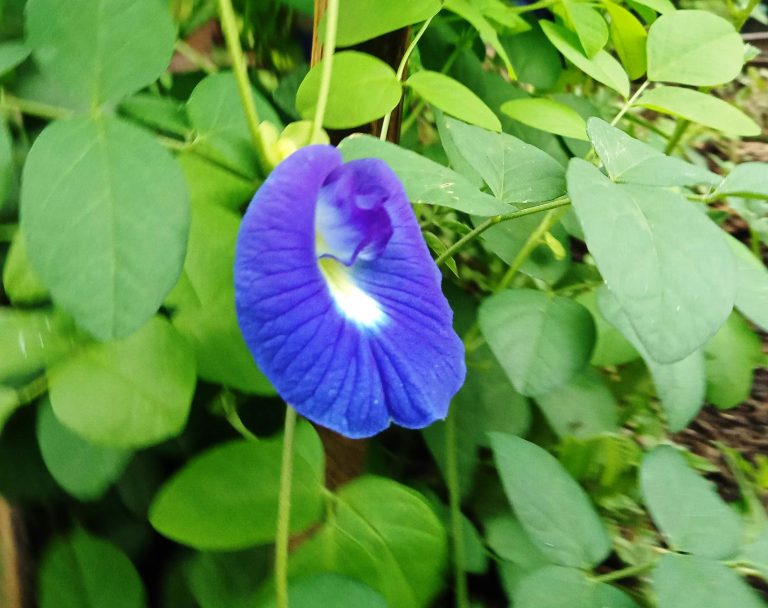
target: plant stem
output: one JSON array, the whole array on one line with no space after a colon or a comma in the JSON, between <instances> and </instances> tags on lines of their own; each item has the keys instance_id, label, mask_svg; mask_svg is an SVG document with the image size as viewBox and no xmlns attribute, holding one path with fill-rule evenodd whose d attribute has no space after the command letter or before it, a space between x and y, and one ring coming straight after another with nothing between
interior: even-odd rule
<instances>
[{"instance_id":1,"label":"plant stem","mask_svg":"<svg viewBox=\"0 0 768 608\"><path fill-rule=\"evenodd\" d=\"M232 65L232 69L236 80L239 94L249 130L256 152L257 156L266 176L271 170L265 145L259 129L259 120L247 71L246 63L240 41L238 28L231 0L219 0L219 7L221 26Z\"/></svg>"},{"instance_id":2,"label":"plant stem","mask_svg":"<svg viewBox=\"0 0 768 608\"><path fill-rule=\"evenodd\" d=\"M675 129L670 138L665 148L664 153L670 155L675 149L691 122L685 119L681 119L676 125Z\"/></svg>"},{"instance_id":3,"label":"plant stem","mask_svg":"<svg viewBox=\"0 0 768 608\"><path fill-rule=\"evenodd\" d=\"M296 411L287 404L284 430L278 505L275 556L275 580L277 603L277 608L288 608L288 551L290 524L290 503L293 467L293 448L295 429L297 417Z\"/></svg>"},{"instance_id":4,"label":"plant stem","mask_svg":"<svg viewBox=\"0 0 768 608\"><path fill-rule=\"evenodd\" d=\"M566 210L562 209L559 210L551 209L542 220L538 227L531 233L521 249L513 260L509 268L497 286L496 291L501 291L507 288L523 264L528 258L540 242L545 233L562 217Z\"/></svg>"},{"instance_id":5,"label":"plant stem","mask_svg":"<svg viewBox=\"0 0 768 608\"><path fill-rule=\"evenodd\" d=\"M176 42L175 49L177 52L203 71L209 74L216 73L219 69L217 65L208 57L194 48L185 41L180 39Z\"/></svg>"},{"instance_id":6,"label":"plant stem","mask_svg":"<svg viewBox=\"0 0 768 608\"><path fill-rule=\"evenodd\" d=\"M325 38L323 48L323 52L321 80L316 109L311 132L310 142L315 141L319 138L325 115L330 89L333 65L333 55L335 51L337 28L339 9L339 0L328 0L326 15L326 25Z\"/></svg>"},{"instance_id":7,"label":"plant stem","mask_svg":"<svg viewBox=\"0 0 768 608\"><path fill-rule=\"evenodd\" d=\"M539 205L515 211L508 214L503 214L489 217L447 249L441 255L436 258L435 263L440 265L469 243L474 240L484 232L495 225L503 222L569 205L571 200L564 196L552 201Z\"/></svg>"},{"instance_id":8,"label":"plant stem","mask_svg":"<svg viewBox=\"0 0 768 608\"><path fill-rule=\"evenodd\" d=\"M467 584L465 572L465 551L462 524L461 502L458 471L458 464L456 438L456 412L455 405L449 412L446 422L445 430L447 483L449 496L451 535L452 541L456 604L457 608L469 608Z\"/></svg>"},{"instance_id":9,"label":"plant stem","mask_svg":"<svg viewBox=\"0 0 768 608\"><path fill-rule=\"evenodd\" d=\"M755 8L759 3L760 0L750 0L747 5L739 14L734 23L734 26L738 32L741 30L746 22L750 17Z\"/></svg>"},{"instance_id":10,"label":"plant stem","mask_svg":"<svg viewBox=\"0 0 768 608\"><path fill-rule=\"evenodd\" d=\"M42 374L31 381L27 384L16 390L17 395L18 405L21 406L30 403L45 394L48 390L48 380L46 374Z\"/></svg>"},{"instance_id":11,"label":"plant stem","mask_svg":"<svg viewBox=\"0 0 768 608\"><path fill-rule=\"evenodd\" d=\"M62 119L67 118L73 114L73 110L40 102L20 98L9 95L3 91L0 91L0 110L13 111L50 120Z\"/></svg>"},{"instance_id":12,"label":"plant stem","mask_svg":"<svg viewBox=\"0 0 768 608\"><path fill-rule=\"evenodd\" d=\"M404 53L397 70L396 75L398 81L402 81L409 58L432 21L433 17L429 17L424 23L418 31ZM380 138L382 141L386 141L392 114L392 110L385 115L383 120L380 134Z\"/></svg>"},{"instance_id":13,"label":"plant stem","mask_svg":"<svg viewBox=\"0 0 768 608\"><path fill-rule=\"evenodd\" d=\"M632 106L649 85L650 81L646 80L646 81L642 83L635 93L630 97L619 112L614 118L611 122L611 126L615 126L619 121L626 113Z\"/></svg>"},{"instance_id":14,"label":"plant stem","mask_svg":"<svg viewBox=\"0 0 768 608\"><path fill-rule=\"evenodd\" d=\"M591 578L595 582L606 583L626 578L634 577L644 573L651 569L656 565L656 561L652 561L628 567Z\"/></svg>"}]
</instances>

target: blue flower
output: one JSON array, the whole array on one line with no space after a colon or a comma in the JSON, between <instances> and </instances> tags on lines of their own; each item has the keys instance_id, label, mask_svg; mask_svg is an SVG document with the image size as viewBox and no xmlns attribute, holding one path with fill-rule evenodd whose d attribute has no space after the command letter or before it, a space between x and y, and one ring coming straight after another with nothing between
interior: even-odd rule
<instances>
[{"instance_id":1,"label":"blue flower","mask_svg":"<svg viewBox=\"0 0 768 608\"><path fill-rule=\"evenodd\" d=\"M465 377L464 348L451 326L452 312L440 288L441 276L429 254L411 206L395 173L380 159L363 159L343 164L340 153L332 146L317 145L302 148L280 164L258 190L244 217L238 238L235 267L236 303L239 325L255 360L283 398L308 419L352 438L369 437L387 428L391 422L410 428L420 428L446 416L449 404Z\"/></svg>"}]
</instances>

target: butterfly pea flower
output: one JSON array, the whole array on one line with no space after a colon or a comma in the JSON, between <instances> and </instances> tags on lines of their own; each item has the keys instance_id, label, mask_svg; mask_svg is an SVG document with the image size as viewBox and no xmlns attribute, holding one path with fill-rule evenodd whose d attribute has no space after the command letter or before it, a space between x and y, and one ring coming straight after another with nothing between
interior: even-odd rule
<instances>
[{"instance_id":1,"label":"butterfly pea flower","mask_svg":"<svg viewBox=\"0 0 768 608\"><path fill-rule=\"evenodd\" d=\"M446 416L450 400L465 381L464 347L452 328L452 312L440 288L441 275L430 256L403 186L392 170L380 159L362 159L344 163L338 150L329 145L313 145L298 150L277 166L255 195L243 219L237 243L235 267L236 307L240 328L256 362L286 402L311 421L352 438L370 437L394 423L409 428L420 428Z\"/></svg>"}]
</instances>

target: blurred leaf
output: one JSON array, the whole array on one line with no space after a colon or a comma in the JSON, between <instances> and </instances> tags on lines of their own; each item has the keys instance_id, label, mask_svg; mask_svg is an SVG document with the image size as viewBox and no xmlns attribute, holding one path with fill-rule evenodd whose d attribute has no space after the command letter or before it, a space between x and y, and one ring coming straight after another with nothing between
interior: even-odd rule
<instances>
[{"instance_id":1,"label":"blurred leaf","mask_svg":"<svg viewBox=\"0 0 768 608\"><path fill-rule=\"evenodd\" d=\"M768 331L768 271L762 262L755 257L748 248L729 234L726 239L734 255L738 285L735 305L738 310L764 331Z\"/></svg>"},{"instance_id":2,"label":"blurred leaf","mask_svg":"<svg viewBox=\"0 0 768 608\"><path fill-rule=\"evenodd\" d=\"M122 113L133 119L138 121L149 127L156 128L162 131L184 137L188 137L192 131L186 115L185 106L177 100L172 98L149 93L138 93L126 99L120 104L119 109Z\"/></svg>"},{"instance_id":3,"label":"blurred leaf","mask_svg":"<svg viewBox=\"0 0 768 608\"><path fill-rule=\"evenodd\" d=\"M260 580L270 571L269 557L266 551L258 549L244 551L221 553L197 553L186 565L186 578L191 591L201 608L254 608L256 594Z\"/></svg>"},{"instance_id":4,"label":"blurred leaf","mask_svg":"<svg viewBox=\"0 0 768 608\"><path fill-rule=\"evenodd\" d=\"M0 43L0 76L2 76L23 62L29 55L31 51L23 42L13 40Z\"/></svg>"},{"instance_id":5,"label":"blurred leaf","mask_svg":"<svg viewBox=\"0 0 768 608\"><path fill-rule=\"evenodd\" d=\"M501 123L491 109L467 87L450 77L440 73L426 70L420 70L407 79L406 85L411 87L415 93L431 104L436 106L448 114L456 117L468 123L493 131L501 131Z\"/></svg>"},{"instance_id":6,"label":"blurred leaf","mask_svg":"<svg viewBox=\"0 0 768 608\"><path fill-rule=\"evenodd\" d=\"M0 208L2 208L8 197L11 192L13 185L15 169L14 163L13 144L11 133L4 117L0 116Z\"/></svg>"},{"instance_id":7,"label":"blurred leaf","mask_svg":"<svg viewBox=\"0 0 768 608\"><path fill-rule=\"evenodd\" d=\"M537 90L546 91L552 89L556 84L562 72L562 67L559 53L543 33L539 25L535 24L530 31L502 38L502 43L510 57L514 57L515 67L519 81L533 85Z\"/></svg>"},{"instance_id":8,"label":"blurred leaf","mask_svg":"<svg viewBox=\"0 0 768 608\"><path fill-rule=\"evenodd\" d=\"M588 363L594 343L595 333L594 323L588 311L572 300L528 289L516 289L502 292L487 298L480 307L479 316L480 327L489 345L517 391L526 396L537 396L555 389L566 383Z\"/></svg>"},{"instance_id":9,"label":"blurred leaf","mask_svg":"<svg viewBox=\"0 0 768 608\"><path fill-rule=\"evenodd\" d=\"M194 357L186 342L168 322L160 317L155 317L130 336L114 342L89 344L49 370L50 399L56 416L67 427L95 444L123 448L145 447L178 435L186 423L195 387L195 368Z\"/></svg>"},{"instance_id":10,"label":"blurred leaf","mask_svg":"<svg viewBox=\"0 0 768 608\"><path fill-rule=\"evenodd\" d=\"M338 46L343 47L355 45L359 43L425 20L437 14L441 7L440 0L389 0L383 3L378 0L341 0L339 4L339 13L337 39ZM319 39L323 39L326 19L323 19Z\"/></svg>"},{"instance_id":11,"label":"blurred leaf","mask_svg":"<svg viewBox=\"0 0 768 608\"><path fill-rule=\"evenodd\" d=\"M673 3L669 0L633 0L638 4L648 7L661 14L665 14L670 12L674 12L676 8Z\"/></svg>"},{"instance_id":12,"label":"blurred leaf","mask_svg":"<svg viewBox=\"0 0 768 608\"><path fill-rule=\"evenodd\" d=\"M587 140L585 121L576 111L564 104L545 98L531 98L527 99L519 99L506 102L501 107L502 112L524 124L547 132L582 140Z\"/></svg>"},{"instance_id":13,"label":"blurred leaf","mask_svg":"<svg viewBox=\"0 0 768 608\"><path fill-rule=\"evenodd\" d=\"M157 531L179 543L206 550L231 550L272 542L275 534L281 463L282 438L270 440L234 440L216 446L196 456L164 484L154 499L149 516L151 524ZM322 513L324 458L320 439L310 424L302 424L297 430L295 438L294 466L291 496L291 531L299 532L318 522Z\"/></svg>"},{"instance_id":14,"label":"blurred leaf","mask_svg":"<svg viewBox=\"0 0 768 608\"><path fill-rule=\"evenodd\" d=\"M355 51L344 51L332 55L333 67L330 88L323 126L332 129L343 129L356 127L375 120L382 117L396 107L402 95L401 84L391 67L379 59L367 54ZM310 70L297 91L296 106L299 113L305 119L312 120L315 113L324 59Z\"/></svg>"},{"instance_id":15,"label":"blurred leaf","mask_svg":"<svg viewBox=\"0 0 768 608\"><path fill-rule=\"evenodd\" d=\"M607 584L594 582L579 570L557 566L549 566L533 572L521 580L514 596L514 608L637 608L637 604L625 593Z\"/></svg>"},{"instance_id":16,"label":"blurred leaf","mask_svg":"<svg viewBox=\"0 0 768 608\"><path fill-rule=\"evenodd\" d=\"M68 536L55 539L45 552L40 568L38 587L41 608L143 608L146 604L145 592L140 577L134 566L125 554L108 542L92 536L79 529Z\"/></svg>"},{"instance_id":17,"label":"blurred leaf","mask_svg":"<svg viewBox=\"0 0 768 608\"><path fill-rule=\"evenodd\" d=\"M131 457L131 452L93 445L63 426L55 416L47 398L38 408L37 436L42 456L47 468L58 484L70 494L82 500L95 500L101 498L106 491L121 474Z\"/></svg>"},{"instance_id":18,"label":"blurred leaf","mask_svg":"<svg viewBox=\"0 0 768 608\"><path fill-rule=\"evenodd\" d=\"M7 421L22 404L20 403L15 389L5 386L0 385L0 437Z\"/></svg>"},{"instance_id":19,"label":"blurred leaf","mask_svg":"<svg viewBox=\"0 0 768 608\"><path fill-rule=\"evenodd\" d=\"M657 82L671 82L696 86L714 86L729 82L738 76L744 63L744 43L730 22L710 12L701 10L679 10L665 13L658 18L649 29L647 45L648 79Z\"/></svg>"},{"instance_id":20,"label":"blurred leaf","mask_svg":"<svg viewBox=\"0 0 768 608\"><path fill-rule=\"evenodd\" d=\"M125 337L147 321L157 310L179 276L183 263L189 226L189 213L186 188L178 163L149 134L138 128L115 118L92 119L84 117L51 123L36 140L25 163L21 199L21 224L31 265L58 305L73 316L80 325L102 340Z\"/></svg>"},{"instance_id":21,"label":"blurred leaf","mask_svg":"<svg viewBox=\"0 0 768 608\"><path fill-rule=\"evenodd\" d=\"M150 84L166 70L173 52L176 32L167 5L153 0L31 0L27 3L26 14L27 43L32 49L36 64L44 74L68 89L83 110L122 98Z\"/></svg>"},{"instance_id":22,"label":"blurred leaf","mask_svg":"<svg viewBox=\"0 0 768 608\"><path fill-rule=\"evenodd\" d=\"M728 195L749 198L768 198L768 163L756 162L747 162L735 166L728 175L718 187L715 193L719 196Z\"/></svg>"},{"instance_id":23,"label":"blurred leaf","mask_svg":"<svg viewBox=\"0 0 768 608\"><path fill-rule=\"evenodd\" d=\"M2 276L4 289L9 300L16 305L30 305L43 303L49 300L50 296L47 290L34 273L28 261L25 239L19 230L14 236L6 258Z\"/></svg>"},{"instance_id":24,"label":"blurred leaf","mask_svg":"<svg viewBox=\"0 0 768 608\"><path fill-rule=\"evenodd\" d=\"M533 542L518 520L513 514L509 514L493 517L485 522L486 541L490 549L494 551L501 559L515 564L527 570L533 570L547 566L551 563Z\"/></svg>"},{"instance_id":25,"label":"blurred leaf","mask_svg":"<svg viewBox=\"0 0 768 608\"><path fill-rule=\"evenodd\" d=\"M591 364L598 367L621 365L638 359L640 355L619 330L607 321L597 307L597 291L588 291L576 297L575 300L591 312L596 328L596 341L591 360Z\"/></svg>"},{"instance_id":26,"label":"blurred leaf","mask_svg":"<svg viewBox=\"0 0 768 608\"><path fill-rule=\"evenodd\" d=\"M326 608L346 608L350 607L371 608L387 608L388 605L383 595L357 580L329 572L325 572L295 579L289 581L288 596L291 608L315 608L319 606ZM275 608L277 604L274 598L264 604L260 604L258 608Z\"/></svg>"},{"instance_id":27,"label":"blurred leaf","mask_svg":"<svg viewBox=\"0 0 768 608\"><path fill-rule=\"evenodd\" d=\"M647 66L647 59L646 46L647 34L645 28L633 14L623 7L609 0L605 0L604 4L610 16L611 21L610 30L611 39L618 55L631 80L636 80L645 74Z\"/></svg>"},{"instance_id":28,"label":"blurred leaf","mask_svg":"<svg viewBox=\"0 0 768 608\"><path fill-rule=\"evenodd\" d=\"M591 568L602 562L610 551L610 540L595 510L584 491L570 476L554 457L539 446L512 435L494 432L491 436L491 443L500 477L506 494L521 524L542 553L549 559L558 564L582 568Z\"/></svg>"},{"instance_id":29,"label":"blurred leaf","mask_svg":"<svg viewBox=\"0 0 768 608\"><path fill-rule=\"evenodd\" d=\"M680 87L660 86L642 94L636 104L666 114L681 117L724 132L735 135L755 136L761 134L761 127L748 116L734 106L723 100L706 93Z\"/></svg>"},{"instance_id":30,"label":"blurred leaf","mask_svg":"<svg viewBox=\"0 0 768 608\"><path fill-rule=\"evenodd\" d=\"M575 0L564 0L562 6L568 23L576 33L582 48L589 58L593 58L606 44L609 37L608 26L600 13L589 5Z\"/></svg>"}]
</instances>

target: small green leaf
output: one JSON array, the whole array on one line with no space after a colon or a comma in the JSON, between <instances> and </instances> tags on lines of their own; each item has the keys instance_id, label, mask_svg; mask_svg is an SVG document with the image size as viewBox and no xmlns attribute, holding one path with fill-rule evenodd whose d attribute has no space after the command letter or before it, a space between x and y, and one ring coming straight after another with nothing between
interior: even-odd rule
<instances>
[{"instance_id":1,"label":"small green leaf","mask_svg":"<svg viewBox=\"0 0 768 608\"><path fill-rule=\"evenodd\" d=\"M9 300L16 305L29 305L38 304L51 300L48 291L31 268L26 251L26 243L20 230L13 237L3 269L3 285Z\"/></svg>"},{"instance_id":2,"label":"small green leaf","mask_svg":"<svg viewBox=\"0 0 768 608\"><path fill-rule=\"evenodd\" d=\"M605 0L604 4L611 18L610 33L613 44L619 57L631 80L636 80L646 73L647 59L646 47L647 33L644 27L632 13L623 7L609 0Z\"/></svg>"},{"instance_id":3,"label":"small green leaf","mask_svg":"<svg viewBox=\"0 0 768 608\"><path fill-rule=\"evenodd\" d=\"M157 310L179 276L183 263L189 226L189 208L183 175L173 157L148 133L120 119L80 117L50 124L35 141L25 164L22 182L20 220L31 265L58 305L74 317L77 323L101 340L127 336L148 320Z\"/></svg>"},{"instance_id":4,"label":"small green leaf","mask_svg":"<svg viewBox=\"0 0 768 608\"><path fill-rule=\"evenodd\" d=\"M488 106L468 88L452 78L440 73L426 70L422 70L413 74L405 83L416 93L428 102L442 109L445 113L456 117L468 123L494 131L501 131L501 124L498 118Z\"/></svg>"},{"instance_id":5,"label":"small green leaf","mask_svg":"<svg viewBox=\"0 0 768 608\"><path fill-rule=\"evenodd\" d=\"M666 554L654 570L652 577L652 585L658 600L659 608L746 608L763 608L764 604L755 592L735 571L723 564L697 556Z\"/></svg>"},{"instance_id":6,"label":"small green leaf","mask_svg":"<svg viewBox=\"0 0 768 608\"><path fill-rule=\"evenodd\" d=\"M40 608L144 608L146 604L145 593L140 576L127 556L110 543L92 536L81 530L77 530L68 536L55 539L45 552L40 567L38 586Z\"/></svg>"},{"instance_id":7,"label":"small green leaf","mask_svg":"<svg viewBox=\"0 0 768 608\"><path fill-rule=\"evenodd\" d=\"M0 43L0 76L2 76L23 62L29 55L31 51L22 41L8 41Z\"/></svg>"},{"instance_id":8,"label":"small green leaf","mask_svg":"<svg viewBox=\"0 0 768 608\"><path fill-rule=\"evenodd\" d=\"M744 63L744 45L740 36L728 21L708 11L700 10L680 10L665 13L655 21L649 30L647 46L648 58L648 80L659 82L671 82L696 86L714 86L729 82L738 76Z\"/></svg>"},{"instance_id":9,"label":"small green leaf","mask_svg":"<svg viewBox=\"0 0 768 608\"><path fill-rule=\"evenodd\" d=\"M166 97L150 93L137 93L122 102L119 107L120 112L145 125L172 134L186 138L191 136L191 126L187 118L185 105L171 97Z\"/></svg>"},{"instance_id":10,"label":"small green leaf","mask_svg":"<svg viewBox=\"0 0 768 608\"><path fill-rule=\"evenodd\" d=\"M71 431L60 423L52 410L50 403L47 399L39 406L37 421L37 437L43 459L49 471L59 485L72 495L82 500L95 500L101 497L115 480L120 476L131 457L131 453L120 450L93 445Z\"/></svg>"},{"instance_id":11,"label":"small green leaf","mask_svg":"<svg viewBox=\"0 0 768 608\"><path fill-rule=\"evenodd\" d=\"M768 271L761 261L756 258L749 249L740 242L729 235L727 241L734 255L738 285L735 305L738 310L764 331L768 331Z\"/></svg>"},{"instance_id":12,"label":"small green leaf","mask_svg":"<svg viewBox=\"0 0 768 608\"><path fill-rule=\"evenodd\" d=\"M273 440L235 440L218 445L196 456L162 486L152 504L149 515L150 523L158 532L180 543L204 550L231 550L271 542L276 532L282 442L280 438ZM297 428L294 446L294 465L291 496L291 531L299 532L318 521L322 513L324 460L321 441L310 424L303 424Z\"/></svg>"},{"instance_id":13,"label":"small green leaf","mask_svg":"<svg viewBox=\"0 0 768 608\"><path fill-rule=\"evenodd\" d=\"M748 116L734 106L723 100L706 93L679 87L661 86L644 93L636 103L641 106L666 114L680 117L734 135L755 136L761 134L761 127Z\"/></svg>"},{"instance_id":14,"label":"small green leaf","mask_svg":"<svg viewBox=\"0 0 768 608\"><path fill-rule=\"evenodd\" d=\"M616 91L625 98L629 96L629 78L620 63L604 50L600 50L591 59L582 52L578 38L571 32L553 22L542 20L540 24L545 34L552 44L570 61L578 68L597 81Z\"/></svg>"},{"instance_id":15,"label":"small green leaf","mask_svg":"<svg viewBox=\"0 0 768 608\"><path fill-rule=\"evenodd\" d=\"M514 99L501 105L501 111L519 122L544 131L581 140L587 140L585 121L577 112L567 105L545 98Z\"/></svg>"},{"instance_id":16,"label":"small green leaf","mask_svg":"<svg viewBox=\"0 0 768 608\"><path fill-rule=\"evenodd\" d=\"M597 583L589 579L585 574L576 569L557 566L548 566L528 574L521 580L514 594L514 608L637 608L637 604L625 593L605 583Z\"/></svg>"},{"instance_id":17,"label":"small green leaf","mask_svg":"<svg viewBox=\"0 0 768 608\"><path fill-rule=\"evenodd\" d=\"M504 490L521 524L542 553L555 563L562 565L583 568L591 568L602 562L610 551L610 540L592 504L584 491L552 455L540 447L513 435L493 432L490 439L495 459Z\"/></svg>"},{"instance_id":18,"label":"small green leaf","mask_svg":"<svg viewBox=\"0 0 768 608\"><path fill-rule=\"evenodd\" d=\"M652 9L657 12L661 14L665 14L677 10L673 3L669 0L634 0L638 4Z\"/></svg>"},{"instance_id":19,"label":"small green leaf","mask_svg":"<svg viewBox=\"0 0 768 608\"><path fill-rule=\"evenodd\" d=\"M124 448L137 448L154 444L179 434L186 423L195 386L195 368L194 357L186 342L168 322L159 317L155 317L128 338L108 343L93 343L82 348L74 355L49 370L50 399L55 413L64 425L95 444Z\"/></svg>"},{"instance_id":20,"label":"small green leaf","mask_svg":"<svg viewBox=\"0 0 768 608\"><path fill-rule=\"evenodd\" d=\"M575 0L563 0L563 7L566 18L576 33L587 58L593 58L607 43L609 36L608 26L600 13L589 5Z\"/></svg>"},{"instance_id":21,"label":"small green leaf","mask_svg":"<svg viewBox=\"0 0 768 608\"><path fill-rule=\"evenodd\" d=\"M591 360L592 365L599 367L622 365L638 359L640 355L619 330L607 321L597 307L597 291L588 291L577 296L575 300L589 310L593 317L596 328L596 341Z\"/></svg>"},{"instance_id":22,"label":"small green leaf","mask_svg":"<svg viewBox=\"0 0 768 608\"><path fill-rule=\"evenodd\" d=\"M499 201L478 189L463 176L416 153L391 143L366 135L353 135L344 139L339 146L345 161L363 158L379 158L387 162L403 183L409 199L414 203L422 203L442 206L484 217L512 212L514 208Z\"/></svg>"},{"instance_id":23,"label":"small green leaf","mask_svg":"<svg viewBox=\"0 0 768 608\"><path fill-rule=\"evenodd\" d=\"M716 194L719 196L737 196L745 198L753 198L768 199L768 163L756 162L749 162L736 165L730 172L717 189Z\"/></svg>"},{"instance_id":24,"label":"small green leaf","mask_svg":"<svg viewBox=\"0 0 768 608\"><path fill-rule=\"evenodd\" d=\"M531 84L539 91L547 91L555 87L562 72L561 56L543 33L539 25L535 24L530 31L502 38L502 43L510 56L515 58L515 68L520 82Z\"/></svg>"},{"instance_id":25,"label":"small green leaf","mask_svg":"<svg viewBox=\"0 0 768 608\"><path fill-rule=\"evenodd\" d=\"M337 45L341 47L351 46L430 18L438 13L441 7L440 0L390 0L383 2L376 0L340 0L337 39ZM325 18L321 26L321 40L325 27Z\"/></svg>"},{"instance_id":26,"label":"small green leaf","mask_svg":"<svg viewBox=\"0 0 768 608\"><path fill-rule=\"evenodd\" d=\"M0 208L1 210L8 197L14 184L15 176L15 168L12 136L4 117L0 117Z\"/></svg>"},{"instance_id":27,"label":"small green leaf","mask_svg":"<svg viewBox=\"0 0 768 608\"><path fill-rule=\"evenodd\" d=\"M175 39L175 26L167 6L154 0L101 0L97 4L92 0L31 0L26 7L27 44L33 49L35 61L42 73L66 89L84 111L94 105L118 100L152 83L166 70L173 52Z\"/></svg>"},{"instance_id":28,"label":"small green leaf","mask_svg":"<svg viewBox=\"0 0 768 608\"><path fill-rule=\"evenodd\" d=\"M353 128L380 118L393 109L399 103L402 93L401 84L392 68L382 61L370 55L355 51L345 51L332 55L333 68L327 107L323 124L325 128L338 129ZM295 106L302 117L309 120L313 119L315 113L324 59L310 70L298 89Z\"/></svg>"},{"instance_id":29,"label":"small green leaf","mask_svg":"<svg viewBox=\"0 0 768 608\"><path fill-rule=\"evenodd\" d=\"M742 531L739 517L733 509L723 502L711 485L686 465L682 456L671 446L660 446L645 456L640 473L640 485L644 501L654 522L673 549L715 559L724 559L733 555L739 546Z\"/></svg>"},{"instance_id":30,"label":"small green leaf","mask_svg":"<svg viewBox=\"0 0 768 608\"><path fill-rule=\"evenodd\" d=\"M590 357L595 338L595 329L591 316L587 310L572 300L528 289L516 289L499 293L488 298L481 305L478 319L480 327L489 345L517 391L525 396L537 396L558 388L569 381L574 375L585 367Z\"/></svg>"}]
</instances>

